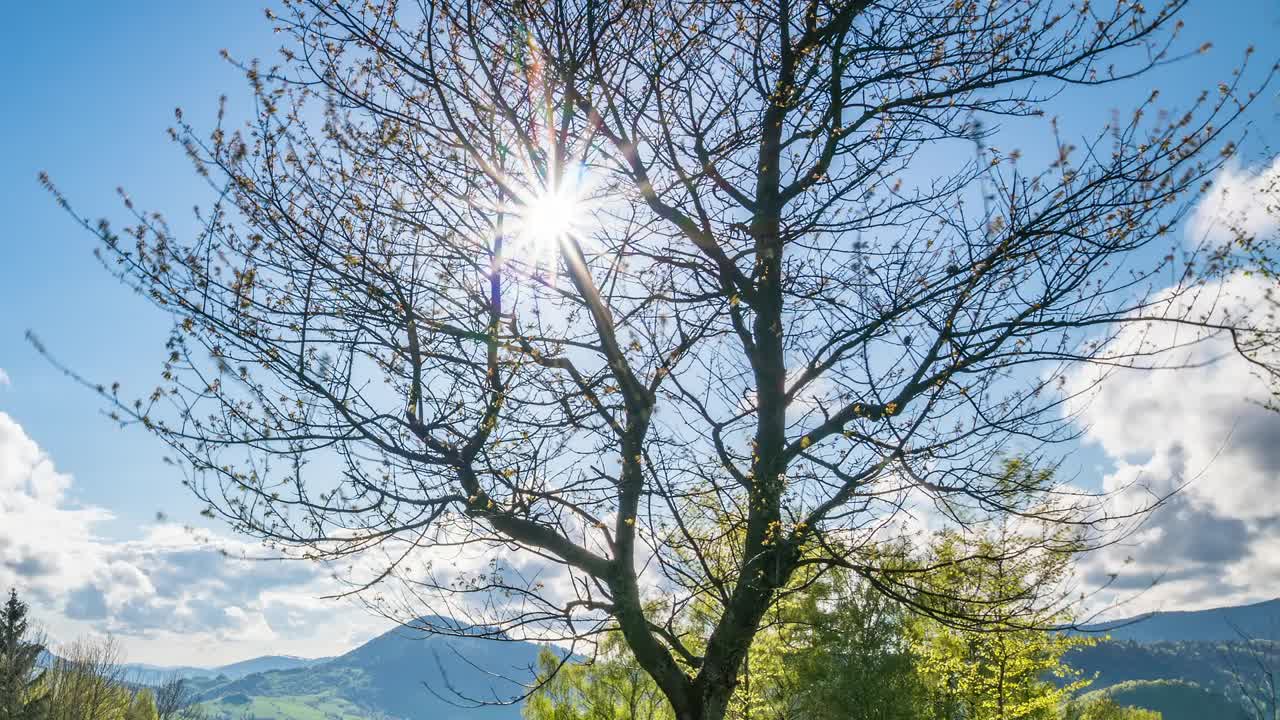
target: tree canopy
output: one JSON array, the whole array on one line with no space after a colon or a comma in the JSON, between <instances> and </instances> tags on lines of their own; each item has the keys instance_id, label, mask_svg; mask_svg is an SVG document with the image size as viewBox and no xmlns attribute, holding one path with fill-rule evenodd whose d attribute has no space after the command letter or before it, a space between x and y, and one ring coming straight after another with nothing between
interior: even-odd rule
<instances>
[{"instance_id":1,"label":"tree canopy","mask_svg":"<svg viewBox=\"0 0 1280 720\"><path fill-rule=\"evenodd\" d=\"M1180 344L1228 334L1245 343L1270 342L1270 333L1202 311L1216 289L1204 246L1188 249L1172 230L1231 147L1230 126L1253 98L1245 72L1165 113L1154 91L1077 141L1054 135L1051 153L1023 153L1003 141L1004 128L1041 118L1058 92L1120 83L1197 51L1180 38L1185 1L933 0L810 0L770 4L677 0L427 1L289 0L270 18L288 39L280 65L244 64L258 114L242 127L221 118L209 133L180 116L172 133L219 195L190 238L125 197L134 217L124 229L83 219L103 239L102 259L125 283L174 316L160 385L132 401L120 387L100 387L120 418L139 422L171 443L209 513L299 556L335 561L375 609L395 615L427 604L475 622L434 631L586 641L615 628L682 720L721 720L757 632L801 570L855 572L884 594L961 628L1016 625L1064 603L1067 575L998 605L937 596L934 572L988 558L959 554L935 566L904 568L886 551L921 516L975 529L1013 517L1026 526L1007 558L1079 552L1114 540L1126 527L1101 496L1033 472L1006 473L1011 455L1052 464L1056 446L1075 437L1063 378L1077 368L1166 364L1160 348L1115 342L1122 328L1145 323L1178 325ZM492 564L464 573L444 560L459 546L497 554ZM695 604L707 619L694 638L674 631Z\"/></svg>"},{"instance_id":2,"label":"tree canopy","mask_svg":"<svg viewBox=\"0 0 1280 720\"><path fill-rule=\"evenodd\" d=\"M1064 655L1072 648L1094 645L1095 638L1038 629L991 632L955 629L894 602L863 579L831 572L774 610L756 636L725 716L734 720L1036 720L1127 718L1126 710L1105 699L1075 697L1090 681L1065 663ZM542 655L540 672L545 684L531 696L524 708L525 720L572 720L642 718L665 720L674 716L655 685L613 633L597 656L562 667L562 656L548 650ZM981 583L983 589L967 593L977 602L1003 603L1008 583L1034 575L995 561L978 577L949 576L948 582ZM955 552L957 539L944 536L938 553ZM995 576L1005 584L986 582Z\"/></svg>"}]
</instances>

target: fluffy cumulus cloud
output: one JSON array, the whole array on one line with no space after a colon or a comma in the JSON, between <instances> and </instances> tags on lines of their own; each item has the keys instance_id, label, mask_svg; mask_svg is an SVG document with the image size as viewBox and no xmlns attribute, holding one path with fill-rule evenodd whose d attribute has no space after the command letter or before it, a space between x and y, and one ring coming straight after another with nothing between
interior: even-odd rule
<instances>
[{"instance_id":1,"label":"fluffy cumulus cloud","mask_svg":"<svg viewBox=\"0 0 1280 720\"><path fill-rule=\"evenodd\" d=\"M1280 414L1264 407L1272 391L1255 366L1237 355L1225 336L1183 348L1163 359L1186 368L1151 371L1083 369L1071 378L1074 391L1094 386L1074 407L1086 431L1086 440L1104 450L1113 466L1103 479L1104 488L1114 493L1117 509L1132 510L1169 496L1134 536L1084 561L1085 581L1094 586L1110 584L1103 602L1126 601L1123 614L1159 609L1191 609L1269 599L1280 584L1280 448ZM1221 237L1232 228L1261 236L1280 230L1280 214L1274 206L1280 190L1280 160L1251 170L1235 166L1224 169L1196 212L1188 230L1191 243ZM1202 316L1261 319L1271 306L1270 285L1260 278L1236 275L1176 302ZM1127 328L1118 341L1135 345L1141 342L1170 346L1189 339L1187 329L1158 325Z\"/></svg>"},{"instance_id":2,"label":"fluffy cumulus cloud","mask_svg":"<svg viewBox=\"0 0 1280 720\"><path fill-rule=\"evenodd\" d=\"M1229 239L1238 233L1248 236L1262 236L1275 232L1280 221L1280 154L1267 163L1253 167L1244 166L1234 160L1220 171L1215 178L1210 192L1198 205L1188 228L1189 239L1194 243L1204 241L1219 242Z\"/></svg>"},{"instance_id":3,"label":"fluffy cumulus cloud","mask_svg":"<svg viewBox=\"0 0 1280 720\"><path fill-rule=\"evenodd\" d=\"M67 501L66 494L71 482L71 477L56 470L52 461L10 416L0 412L0 583L9 584L17 583L41 593L50 593L86 580L85 568L92 564L87 554L94 552L93 526L109 518L109 514L100 509L73 507Z\"/></svg>"},{"instance_id":4,"label":"fluffy cumulus cloud","mask_svg":"<svg viewBox=\"0 0 1280 720\"><path fill-rule=\"evenodd\" d=\"M12 417L0 411L0 588L17 587L27 596L52 638L65 641L80 635L111 634L121 641L132 661L209 666L265 654L289 654L314 657L339 654L390 628L387 616L406 621L423 614L452 615L469 622L492 622L504 611L478 596L452 597L425 592L406 593L394 583L381 585L366 601L325 599L378 575L392 562L446 586L453 580L501 570L512 582L542 583L550 596L569 589L562 568L527 554L513 554L502 546L482 544L419 549L406 558L395 544L346 560L340 569L307 562L265 559L263 548L245 541L162 521L140 530L139 536L125 539L106 537L101 530L113 516L109 510L75 503L72 477L62 471ZM348 583L335 580L335 569Z\"/></svg>"},{"instance_id":5,"label":"fluffy cumulus cloud","mask_svg":"<svg viewBox=\"0 0 1280 720\"><path fill-rule=\"evenodd\" d=\"M160 523L145 529L141 537L124 540L106 538L97 531L112 515L107 509L77 505L71 495L73 479L62 471L12 417L0 411L0 587L21 587L54 638L66 641L81 633L115 634L138 661L211 664L267 653L326 655L342 651L382 629L386 624L320 596L335 589L325 569L311 564L253 559L256 548L238 541L189 531L176 525ZM327 630L339 616L349 632L338 636Z\"/></svg>"}]
</instances>

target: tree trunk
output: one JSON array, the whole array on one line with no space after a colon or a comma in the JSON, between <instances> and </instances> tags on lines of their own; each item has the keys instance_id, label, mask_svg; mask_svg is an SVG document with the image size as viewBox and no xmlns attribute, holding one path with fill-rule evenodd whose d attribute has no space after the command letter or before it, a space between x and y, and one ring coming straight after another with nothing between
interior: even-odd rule
<instances>
[{"instance_id":1,"label":"tree trunk","mask_svg":"<svg viewBox=\"0 0 1280 720\"><path fill-rule=\"evenodd\" d=\"M677 720L723 720L727 712L728 704L733 692L733 687L722 687L711 688L695 697L694 701L676 709L675 715Z\"/></svg>"}]
</instances>

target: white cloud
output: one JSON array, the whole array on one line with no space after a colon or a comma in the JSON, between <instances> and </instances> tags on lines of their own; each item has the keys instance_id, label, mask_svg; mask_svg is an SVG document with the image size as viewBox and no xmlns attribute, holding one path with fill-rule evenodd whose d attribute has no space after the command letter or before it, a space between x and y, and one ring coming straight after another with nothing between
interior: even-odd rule
<instances>
[{"instance_id":1,"label":"white cloud","mask_svg":"<svg viewBox=\"0 0 1280 720\"><path fill-rule=\"evenodd\" d=\"M0 411L0 584L7 586L21 580L21 584L38 592L53 594L62 589L86 580L85 568L92 566L91 552L94 545L91 526L111 518L110 513L98 508L79 508L68 505L65 494L71 483L71 477L57 471L51 460L10 416Z\"/></svg>"},{"instance_id":2,"label":"white cloud","mask_svg":"<svg viewBox=\"0 0 1280 720\"><path fill-rule=\"evenodd\" d=\"M1115 466L1103 479L1103 488L1115 494L1115 509L1129 512L1181 488L1134 536L1085 560L1082 570L1089 584L1113 582L1105 601L1130 599L1122 614L1158 609L1193 609L1271 598L1280 570L1280 498L1274 479L1280 474L1280 415L1261 406L1271 396L1269 384L1259 376L1258 368L1235 353L1229 339L1223 335L1178 350L1164 359L1181 369L1145 370L1084 368L1071 376L1068 391L1082 391L1097 381L1097 387L1071 404L1086 429L1085 441L1099 445ZM1270 286L1265 280L1237 275L1208 287L1194 298L1174 299L1175 314L1185 310L1241 319L1268 305ZM1120 348L1146 342L1150 347L1169 346L1188 339L1186 328L1158 324L1126 327L1117 338Z\"/></svg>"},{"instance_id":3,"label":"white cloud","mask_svg":"<svg viewBox=\"0 0 1280 720\"><path fill-rule=\"evenodd\" d=\"M82 634L114 633L134 661L210 665L278 651L298 655L329 655L339 653L383 630L387 624L353 609L350 604L316 600L335 589L324 568L299 562L264 562L242 558L261 554L254 545L213 535L198 536L175 524L159 524L144 529L140 537L126 540L105 539L97 530L113 514L104 508L77 506L68 496L73 483L12 417L0 411L0 588L18 587L53 638L65 641ZM332 627L338 617L351 632L339 638L321 628Z\"/></svg>"},{"instance_id":4,"label":"white cloud","mask_svg":"<svg viewBox=\"0 0 1280 720\"><path fill-rule=\"evenodd\" d=\"M0 588L19 587L52 637L62 642L78 636L112 634L122 643L130 661L208 666L265 654L286 654L314 657L340 654L390 628L391 623L354 600L342 601L322 598L352 587L333 579L334 568L307 562L264 559L264 549L250 542L208 531L196 532L169 522L141 528L137 537L122 539L103 538L98 529L114 516L106 508L77 506L71 499L74 478L63 472L13 418L0 411ZM570 588L564 569L528 553L516 553L498 542L420 548L402 558L403 545L395 540L386 546L345 560L340 571L352 581L369 580L395 559L410 580L425 581L428 571L442 586L502 569L510 580L542 581L550 594L565 602ZM500 598L449 595L437 601L419 584L416 595L393 585L381 585L367 600L387 599L381 610L402 621L426 614L454 615L481 623L494 621L504 611Z\"/></svg>"},{"instance_id":5,"label":"white cloud","mask_svg":"<svg viewBox=\"0 0 1280 720\"><path fill-rule=\"evenodd\" d=\"M2 368L0 368L0 387L6 387L12 385L11 379L7 372Z\"/></svg>"},{"instance_id":6,"label":"white cloud","mask_svg":"<svg viewBox=\"0 0 1280 720\"><path fill-rule=\"evenodd\" d=\"M1194 244L1205 242L1215 246L1229 240L1238 233L1253 236L1262 236L1280 230L1280 154L1267 164L1254 167L1244 167L1234 159L1218 173L1209 192L1199 203L1191 219L1188 231L1190 241Z\"/></svg>"},{"instance_id":7,"label":"white cloud","mask_svg":"<svg viewBox=\"0 0 1280 720\"><path fill-rule=\"evenodd\" d=\"M1088 557L1080 570L1089 585L1111 584L1101 603L1125 601L1116 616L1160 609L1193 609L1271 599L1280 580L1280 497L1275 478L1280 477L1280 414L1263 407L1273 390L1256 367L1239 356L1226 336L1187 346L1162 359L1188 368L1151 371L1119 370L1103 375L1094 367L1075 373L1068 389L1078 391L1101 379L1092 394L1072 404L1086 430L1086 439L1102 449L1114 465L1102 480L1105 489L1115 493L1116 510L1130 510L1149 504L1152 499L1183 488L1150 516L1141 530L1122 543ZM1191 246L1217 248L1241 235L1267 239L1280 233L1280 159L1278 155L1268 163L1249 168L1234 162L1222 169L1196 208L1187 226L1187 241ZM1274 282L1237 274L1170 302L1174 315L1274 323ZM1166 347L1189 340L1186 328L1159 325L1127 327L1117 339L1120 346ZM1268 359L1280 360L1278 347Z\"/></svg>"}]
</instances>

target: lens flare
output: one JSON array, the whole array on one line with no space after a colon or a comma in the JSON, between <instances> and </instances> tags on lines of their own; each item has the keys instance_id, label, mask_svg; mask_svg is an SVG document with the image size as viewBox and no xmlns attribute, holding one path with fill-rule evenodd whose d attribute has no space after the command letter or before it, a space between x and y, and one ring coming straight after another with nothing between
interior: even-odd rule
<instances>
[{"instance_id":1,"label":"lens flare","mask_svg":"<svg viewBox=\"0 0 1280 720\"><path fill-rule=\"evenodd\" d=\"M585 182L585 174L580 171L566 173L556 182L522 192L507 209L512 222L509 235L510 243L504 250L505 257L527 263L534 268L554 266L562 243L569 234L581 241L590 217L589 189Z\"/></svg>"},{"instance_id":2,"label":"lens flare","mask_svg":"<svg viewBox=\"0 0 1280 720\"><path fill-rule=\"evenodd\" d=\"M562 189L547 189L546 191L529 199L520 216L520 234L525 241L537 247L554 246L565 235L581 224L579 203L577 198Z\"/></svg>"}]
</instances>

